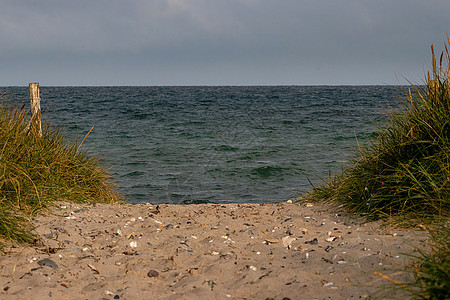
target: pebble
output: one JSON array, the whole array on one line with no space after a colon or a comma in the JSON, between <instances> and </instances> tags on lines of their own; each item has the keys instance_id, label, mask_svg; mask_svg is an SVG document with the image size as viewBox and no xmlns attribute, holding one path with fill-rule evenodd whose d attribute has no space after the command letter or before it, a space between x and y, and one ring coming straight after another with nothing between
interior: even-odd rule
<instances>
[{"instance_id":1,"label":"pebble","mask_svg":"<svg viewBox=\"0 0 450 300\"><path fill-rule=\"evenodd\" d=\"M46 259L39 260L38 263L37 261L38 265L43 266L47 266L52 268L57 269L59 268L57 264L52 260L48 258L44 258Z\"/></svg>"},{"instance_id":2,"label":"pebble","mask_svg":"<svg viewBox=\"0 0 450 300\"><path fill-rule=\"evenodd\" d=\"M313 240L305 242L305 244L309 244L308 243L312 245L314 245L318 244L318 242L317 238L314 238Z\"/></svg>"},{"instance_id":3,"label":"pebble","mask_svg":"<svg viewBox=\"0 0 450 300\"><path fill-rule=\"evenodd\" d=\"M332 242L337 238L333 236L330 237L325 240L328 242Z\"/></svg>"},{"instance_id":4,"label":"pebble","mask_svg":"<svg viewBox=\"0 0 450 300\"><path fill-rule=\"evenodd\" d=\"M55 237L54 233L50 233L48 234L44 234L44 237L48 239L53 239Z\"/></svg>"},{"instance_id":5,"label":"pebble","mask_svg":"<svg viewBox=\"0 0 450 300\"><path fill-rule=\"evenodd\" d=\"M148 277L157 277L159 276L159 272L153 269L151 269L147 274Z\"/></svg>"},{"instance_id":6,"label":"pebble","mask_svg":"<svg viewBox=\"0 0 450 300\"><path fill-rule=\"evenodd\" d=\"M83 208L73 211L73 213L87 212L89 209L87 207L83 207Z\"/></svg>"},{"instance_id":7,"label":"pebble","mask_svg":"<svg viewBox=\"0 0 450 300\"><path fill-rule=\"evenodd\" d=\"M282 223L292 220L292 219L293 218L289 217L287 218L283 221L280 223Z\"/></svg>"},{"instance_id":8,"label":"pebble","mask_svg":"<svg viewBox=\"0 0 450 300\"><path fill-rule=\"evenodd\" d=\"M56 226L55 228L54 226L54 229L62 233L67 233L68 231L63 227Z\"/></svg>"},{"instance_id":9,"label":"pebble","mask_svg":"<svg viewBox=\"0 0 450 300\"><path fill-rule=\"evenodd\" d=\"M334 247L329 245L325 248L326 253L327 252L330 252Z\"/></svg>"}]
</instances>

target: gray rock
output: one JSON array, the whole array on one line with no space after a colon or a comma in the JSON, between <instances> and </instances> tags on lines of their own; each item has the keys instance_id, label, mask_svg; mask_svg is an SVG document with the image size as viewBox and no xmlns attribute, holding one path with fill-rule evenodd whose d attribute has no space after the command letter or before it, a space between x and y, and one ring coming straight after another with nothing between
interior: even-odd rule
<instances>
[{"instance_id":1,"label":"gray rock","mask_svg":"<svg viewBox=\"0 0 450 300\"><path fill-rule=\"evenodd\" d=\"M148 273L147 275L150 277L157 277L159 276L159 272L153 269L151 269Z\"/></svg>"},{"instance_id":2,"label":"gray rock","mask_svg":"<svg viewBox=\"0 0 450 300\"><path fill-rule=\"evenodd\" d=\"M46 259L39 260L37 263L41 266L47 266L52 268L57 269L59 268L57 264L52 260L48 258L44 258Z\"/></svg>"}]
</instances>

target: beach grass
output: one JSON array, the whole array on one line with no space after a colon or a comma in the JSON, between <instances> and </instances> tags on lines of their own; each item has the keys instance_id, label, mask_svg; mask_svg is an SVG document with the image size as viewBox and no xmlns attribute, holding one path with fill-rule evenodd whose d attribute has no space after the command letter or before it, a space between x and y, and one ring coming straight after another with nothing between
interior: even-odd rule
<instances>
[{"instance_id":1,"label":"beach grass","mask_svg":"<svg viewBox=\"0 0 450 300\"><path fill-rule=\"evenodd\" d=\"M450 41L447 35L445 50L440 56L437 63L432 45L432 71L428 73L424 85L412 85L404 99L400 111L388 113L388 126L378 128L376 134L377 138L360 148L357 156L349 167L326 181L324 185L314 188L308 195L309 200L333 202L341 204L351 212L365 217L369 220L384 219L402 226L412 227L419 226L428 228L433 239L431 254L422 252L417 258L417 267L415 272L417 280L414 285L421 290L413 296L425 299L448 299L450 295L448 267L448 257L450 256L448 223L450 210L450 61L449 53Z\"/></svg>"},{"instance_id":2,"label":"beach grass","mask_svg":"<svg viewBox=\"0 0 450 300\"><path fill-rule=\"evenodd\" d=\"M377 138L359 149L359 155L347 169L328 180L325 185L314 188L308 196L317 200L322 199L343 204L351 211L364 216L371 220L387 217L400 217L411 222L428 223L448 219L450 207L450 90L448 58L444 68L442 59L439 68L434 67L433 74L428 76L426 87L413 86L405 100L401 112L388 113L389 123L386 128L379 128L376 134Z\"/></svg>"},{"instance_id":3,"label":"beach grass","mask_svg":"<svg viewBox=\"0 0 450 300\"><path fill-rule=\"evenodd\" d=\"M414 274L417 281L409 285L416 292L412 294L419 299L450 299L450 228L448 223L446 224L439 224L442 226L435 226L429 230L432 240L430 244L431 250L430 252L418 251L418 255L414 256L416 260L414 267Z\"/></svg>"},{"instance_id":4,"label":"beach grass","mask_svg":"<svg viewBox=\"0 0 450 300\"><path fill-rule=\"evenodd\" d=\"M34 238L29 218L41 210L51 206L58 200L71 201L81 203L99 202L110 203L120 201L120 197L106 170L99 166L99 161L81 148L81 144L67 142L61 131L52 129L48 124L43 124L42 137L31 127L24 108L16 108L3 100L0 106L0 245L6 242L32 242Z\"/></svg>"}]
</instances>

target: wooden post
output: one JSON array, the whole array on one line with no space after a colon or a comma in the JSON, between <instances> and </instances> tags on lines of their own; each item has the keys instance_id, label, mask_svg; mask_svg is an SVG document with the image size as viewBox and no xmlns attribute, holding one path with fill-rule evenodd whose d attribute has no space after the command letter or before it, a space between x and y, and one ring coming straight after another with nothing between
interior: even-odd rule
<instances>
[{"instance_id":1,"label":"wooden post","mask_svg":"<svg viewBox=\"0 0 450 300\"><path fill-rule=\"evenodd\" d=\"M39 83L29 83L30 94L31 108L31 118L30 123L31 127L30 127L33 133L37 133L41 138L42 136L41 114L40 102L39 91Z\"/></svg>"}]
</instances>

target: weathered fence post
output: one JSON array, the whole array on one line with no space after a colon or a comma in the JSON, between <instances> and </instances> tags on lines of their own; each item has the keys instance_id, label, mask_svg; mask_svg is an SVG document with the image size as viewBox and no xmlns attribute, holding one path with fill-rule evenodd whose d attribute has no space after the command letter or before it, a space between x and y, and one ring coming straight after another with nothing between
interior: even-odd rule
<instances>
[{"instance_id":1,"label":"weathered fence post","mask_svg":"<svg viewBox=\"0 0 450 300\"><path fill-rule=\"evenodd\" d=\"M29 83L30 94L31 108L31 114L30 127L32 131L37 133L41 138L42 136L41 111L40 105L39 88L39 83Z\"/></svg>"}]
</instances>

